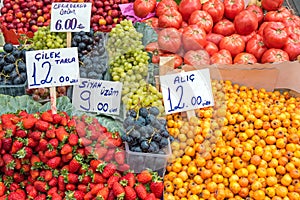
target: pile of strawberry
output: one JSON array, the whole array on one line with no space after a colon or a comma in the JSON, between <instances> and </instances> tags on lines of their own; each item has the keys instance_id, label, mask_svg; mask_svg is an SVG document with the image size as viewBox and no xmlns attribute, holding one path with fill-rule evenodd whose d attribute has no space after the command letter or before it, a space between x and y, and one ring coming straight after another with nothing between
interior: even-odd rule
<instances>
[{"instance_id":1,"label":"pile of strawberry","mask_svg":"<svg viewBox=\"0 0 300 200\"><path fill-rule=\"evenodd\" d=\"M50 199L55 200L69 199L78 200L91 200L95 199L104 200L123 199L127 200L136 199L160 199L163 192L163 185L162 178L155 172L145 169L141 174L135 174L130 170L130 166L125 163L125 153L122 140L118 132L111 132L101 125L96 118L85 115L78 117L69 117L66 112L61 112L54 114L50 111L39 113L30 114L25 111L21 111L16 114L1 114L0 133L0 200L23 200L27 199L42 200Z\"/></svg>"}]
</instances>

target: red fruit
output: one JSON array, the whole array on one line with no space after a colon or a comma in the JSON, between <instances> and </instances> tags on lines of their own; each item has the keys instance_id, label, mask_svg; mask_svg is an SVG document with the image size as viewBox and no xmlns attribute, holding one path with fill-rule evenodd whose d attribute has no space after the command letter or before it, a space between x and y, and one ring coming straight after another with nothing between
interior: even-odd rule
<instances>
[{"instance_id":1,"label":"red fruit","mask_svg":"<svg viewBox=\"0 0 300 200\"><path fill-rule=\"evenodd\" d=\"M134 189L135 189L136 192L138 197L143 200L146 199L148 194L146 188L143 184L139 184L137 185L136 185Z\"/></svg>"},{"instance_id":2,"label":"red fruit","mask_svg":"<svg viewBox=\"0 0 300 200\"><path fill-rule=\"evenodd\" d=\"M50 181L53 177L52 171L50 170L46 170L45 173L44 177L45 181Z\"/></svg>"},{"instance_id":3,"label":"red fruit","mask_svg":"<svg viewBox=\"0 0 300 200\"><path fill-rule=\"evenodd\" d=\"M55 124L59 124L62 120L62 116L59 114L55 114L51 117L53 117L53 122L51 123Z\"/></svg>"},{"instance_id":4,"label":"red fruit","mask_svg":"<svg viewBox=\"0 0 300 200\"><path fill-rule=\"evenodd\" d=\"M69 144L64 144L60 152L63 156L64 155L71 153L72 151L73 150L71 145Z\"/></svg>"},{"instance_id":5,"label":"red fruit","mask_svg":"<svg viewBox=\"0 0 300 200\"><path fill-rule=\"evenodd\" d=\"M119 181L121 176L120 175L120 174L116 172L116 173L113 174L113 175L108 178L107 183L108 188L112 188L114 183Z\"/></svg>"},{"instance_id":6,"label":"red fruit","mask_svg":"<svg viewBox=\"0 0 300 200\"><path fill-rule=\"evenodd\" d=\"M58 182L58 179L55 177L53 177L48 183L49 186L52 187L57 186Z\"/></svg>"},{"instance_id":7,"label":"red fruit","mask_svg":"<svg viewBox=\"0 0 300 200\"><path fill-rule=\"evenodd\" d=\"M107 153L108 150L107 147L101 146L99 146L95 148L94 152L96 155L98 159L104 158Z\"/></svg>"},{"instance_id":8,"label":"red fruit","mask_svg":"<svg viewBox=\"0 0 300 200\"><path fill-rule=\"evenodd\" d=\"M47 150L44 152L44 156L48 158L52 158L56 156L58 155L56 154L58 154L56 149L53 149L51 146L51 148Z\"/></svg>"},{"instance_id":9,"label":"red fruit","mask_svg":"<svg viewBox=\"0 0 300 200\"><path fill-rule=\"evenodd\" d=\"M146 199L149 200L156 200L157 199L154 193L151 193L147 195Z\"/></svg>"},{"instance_id":10,"label":"red fruit","mask_svg":"<svg viewBox=\"0 0 300 200\"><path fill-rule=\"evenodd\" d=\"M49 160L48 160L47 164L50 168L55 169L58 167L61 161L61 157L55 157L53 158Z\"/></svg>"},{"instance_id":11,"label":"red fruit","mask_svg":"<svg viewBox=\"0 0 300 200\"><path fill-rule=\"evenodd\" d=\"M85 193L79 190L75 190L73 197L77 200L83 200L85 195Z\"/></svg>"},{"instance_id":12,"label":"red fruit","mask_svg":"<svg viewBox=\"0 0 300 200\"><path fill-rule=\"evenodd\" d=\"M77 188L76 187L74 184L68 183L66 185L66 190L69 191L73 191Z\"/></svg>"},{"instance_id":13,"label":"red fruit","mask_svg":"<svg viewBox=\"0 0 300 200\"><path fill-rule=\"evenodd\" d=\"M100 189L96 196L96 199L101 199L105 200L108 199L109 192L109 188L107 187L102 187L104 188Z\"/></svg>"},{"instance_id":14,"label":"red fruit","mask_svg":"<svg viewBox=\"0 0 300 200\"><path fill-rule=\"evenodd\" d=\"M122 177L121 177L120 181L126 180L127 181L127 185L131 187L135 187L134 186L136 182L135 176L132 172L128 172L127 174Z\"/></svg>"},{"instance_id":15,"label":"red fruit","mask_svg":"<svg viewBox=\"0 0 300 200\"><path fill-rule=\"evenodd\" d=\"M55 136L55 129L49 129L51 130L47 130L45 135L46 135L47 138L51 139L55 138L56 134Z\"/></svg>"},{"instance_id":16,"label":"red fruit","mask_svg":"<svg viewBox=\"0 0 300 200\"><path fill-rule=\"evenodd\" d=\"M42 134L42 132L38 131L32 131L34 132L29 132L28 134L28 138L31 138L37 141L41 140L42 136L41 138Z\"/></svg>"},{"instance_id":17,"label":"red fruit","mask_svg":"<svg viewBox=\"0 0 300 200\"><path fill-rule=\"evenodd\" d=\"M72 184L77 184L79 182L78 175L73 173L68 173L67 177L67 181Z\"/></svg>"},{"instance_id":18,"label":"red fruit","mask_svg":"<svg viewBox=\"0 0 300 200\"><path fill-rule=\"evenodd\" d=\"M89 192L85 194L84 199L87 199L85 200L89 199L93 199L94 195L90 192Z\"/></svg>"},{"instance_id":19,"label":"red fruit","mask_svg":"<svg viewBox=\"0 0 300 200\"><path fill-rule=\"evenodd\" d=\"M58 188L60 191L64 191L65 189L65 187L64 176L60 175L58 178Z\"/></svg>"},{"instance_id":20,"label":"red fruit","mask_svg":"<svg viewBox=\"0 0 300 200\"><path fill-rule=\"evenodd\" d=\"M28 196L33 199L34 198L38 195L38 192L33 185L27 185L25 189Z\"/></svg>"},{"instance_id":21,"label":"red fruit","mask_svg":"<svg viewBox=\"0 0 300 200\"><path fill-rule=\"evenodd\" d=\"M51 110L49 111L43 112L41 115L41 119L44 121L52 123L53 122L52 111Z\"/></svg>"},{"instance_id":22,"label":"red fruit","mask_svg":"<svg viewBox=\"0 0 300 200\"><path fill-rule=\"evenodd\" d=\"M114 156L115 161L120 165L124 164L125 162L125 151L123 149L117 148L115 153Z\"/></svg>"},{"instance_id":23,"label":"red fruit","mask_svg":"<svg viewBox=\"0 0 300 200\"><path fill-rule=\"evenodd\" d=\"M49 150L51 148L50 145L51 145L53 149L56 149L58 147L59 143L59 141L55 138L54 138L50 140L49 141L47 146Z\"/></svg>"},{"instance_id":24,"label":"red fruit","mask_svg":"<svg viewBox=\"0 0 300 200\"><path fill-rule=\"evenodd\" d=\"M92 182L95 183L106 183L107 181L103 176L102 174L96 172L96 173L93 174Z\"/></svg>"},{"instance_id":25,"label":"red fruit","mask_svg":"<svg viewBox=\"0 0 300 200\"><path fill-rule=\"evenodd\" d=\"M101 174L102 172L102 176L105 178L107 178L113 175L115 172L117 168L115 164L111 163L104 163L102 164L97 168L98 172L99 170Z\"/></svg>"},{"instance_id":26,"label":"red fruit","mask_svg":"<svg viewBox=\"0 0 300 200\"><path fill-rule=\"evenodd\" d=\"M46 200L46 195L45 194L41 194L37 196L34 200Z\"/></svg>"},{"instance_id":27,"label":"red fruit","mask_svg":"<svg viewBox=\"0 0 300 200\"><path fill-rule=\"evenodd\" d=\"M34 184L35 189L40 192L46 193L49 189L49 188L46 182L40 181L35 181Z\"/></svg>"},{"instance_id":28,"label":"red fruit","mask_svg":"<svg viewBox=\"0 0 300 200\"><path fill-rule=\"evenodd\" d=\"M9 192L9 196L8 194L7 200L25 200L26 196L25 196L20 193L15 191L10 193Z\"/></svg>"},{"instance_id":29,"label":"red fruit","mask_svg":"<svg viewBox=\"0 0 300 200\"><path fill-rule=\"evenodd\" d=\"M115 196L112 189L111 191L110 189L109 194L107 200L115 200Z\"/></svg>"},{"instance_id":30,"label":"red fruit","mask_svg":"<svg viewBox=\"0 0 300 200\"><path fill-rule=\"evenodd\" d=\"M95 185L91 188L91 191L90 191L92 195L97 195L98 192L103 188L104 188L104 184L100 183Z\"/></svg>"},{"instance_id":31,"label":"red fruit","mask_svg":"<svg viewBox=\"0 0 300 200\"><path fill-rule=\"evenodd\" d=\"M63 126L59 126L61 127L58 127L55 131L57 139L61 142L63 142L67 140L69 136L69 134L65 129Z\"/></svg>"},{"instance_id":32,"label":"red fruit","mask_svg":"<svg viewBox=\"0 0 300 200\"><path fill-rule=\"evenodd\" d=\"M106 162L110 162L114 157L115 151L117 149L113 148L109 148L103 160Z\"/></svg>"},{"instance_id":33,"label":"red fruit","mask_svg":"<svg viewBox=\"0 0 300 200\"><path fill-rule=\"evenodd\" d=\"M118 170L123 172L124 171L128 171L130 169L130 165L129 165L126 163L122 164L124 165L120 165L118 166Z\"/></svg>"},{"instance_id":34,"label":"red fruit","mask_svg":"<svg viewBox=\"0 0 300 200\"><path fill-rule=\"evenodd\" d=\"M135 200L137 197L137 195L133 187L127 186L124 188L125 192L125 200Z\"/></svg>"},{"instance_id":35,"label":"red fruit","mask_svg":"<svg viewBox=\"0 0 300 200\"><path fill-rule=\"evenodd\" d=\"M27 134L25 130L17 130L15 134L15 137L25 138L27 135Z\"/></svg>"},{"instance_id":36,"label":"red fruit","mask_svg":"<svg viewBox=\"0 0 300 200\"><path fill-rule=\"evenodd\" d=\"M92 140L91 140L87 138L83 137L79 139L79 142L80 146L87 147L92 144Z\"/></svg>"},{"instance_id":37,"label":"red fruit","mask_svg":"<svg viewBox=\"0 0 300 200\"><path fill-rule=\"evenodd\" d=\"M23 141L20 137L19 139L15 140L12 145L11 152L11 154L15 154L18 150L19 151L23 146L24 139Z\"/></svg>"},{"instance_id":38,"label":"red fruit","mask_svg":"<svg viewBox=\"0 0 300 200\"><path fill-rule=\"evenodd\" d=\"M150 182L152 179L152 174L148 171L150 170L144 170L136 176L138 182L143 183L141 184L146 184Z\"/></svg>"},{"instance_id":39,"label":"red fruit","mask_svg":"<svg viewBox=\"0 0 300 200\"><path fill-rule=\"evenodd\" d=\"M47 131L50 125L48 122L41 120L37 120L37 122L35 124L35 128L38 130L44 132L42 131Z\"/></svg>"},{"instance_id":40,"label":"red fruit","mask_svg":"<svg viewBox=\"0 0 300 200\"><path fill-rule=\"evenodd\" d=\"M123 186L118 182L114 182L112 189L115 196L119 199L120 199L125 196L125 191Z\"/></svg>"},{"instance_id":41,"label":"red fruit","mask_svg":"<svg viewBox=\"0 0 300 200\"><path fill-rule=\"evenodd\" d=\"M78 154L70 161L69 166L69 172L74 173L78 171L81 167L81 163L83 159L83 157L79 154Z\"/></svg>"},{"instance_id":42,"label":"red fruit","mask_svg":"<svg viewBox=\"0 0 300 200\"><path fill-rule=\"evenodd\" d=\"M18 151L15 155L15 157L20 158L30 158L32 156L33 152L33 150L29 147L24 147Z\"/></svg>"},{"instance_id":43,"label":"red fruit","mask_svg":"<svg viewBox=\"0 0 300 200\"><path fill-rule=\"evenodd\" d=\"M96 171L100 164L102 163L104 163L99 160L91 160L89 164L90 164L90 167L94 170L92 171Z\"/></svg>"},{"instance_id":44,"label":"red fruit","mask_svg":"<svg viewBox=\"0 0 300 200\"><path fill-rule=\"evenodd\" d=\"M155 197L160 199L161 198L163 194L164 186L162 179L157 175L155 175L152 182L150 184L150 188L151 192L155 195Z\"/></svg>"},{"instance_id":45,"label":"red fruit","mask_svg":"<svg viewBox=\"0 0 300 200\"><path fill-rule=\"evenodd\" d=\"M3 138L2 141L2 148L6 151L10 151L11 150L12 142L12 138Z\"/></svg>"},{"instance_id":46,"label":"red fruit","mask_svg":"<svg viewBox=\"0 0 300 200\"><path fill-rule=\"evenodd\" d=\"M78 144L78 141L79 139L77 134L70 134L69 138L68 139L69 144L72 146L74 146Z\"/></svg>"},{"instance_id":47,"label":"red fruit","mask_svg":"<svg viewBox=\"0 0 300 200\"><path fill-rule=\"evenodd\" d=\"M0 196L3 196L5 194L6 190L6 185L5 187L4 182L1 181L0 184Z\"/></svg>"}]
</instances>

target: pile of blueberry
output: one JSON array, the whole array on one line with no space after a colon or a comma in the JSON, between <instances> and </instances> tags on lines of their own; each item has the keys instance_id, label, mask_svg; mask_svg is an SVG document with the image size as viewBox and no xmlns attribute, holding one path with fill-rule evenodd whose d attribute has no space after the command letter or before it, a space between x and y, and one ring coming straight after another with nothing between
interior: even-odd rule
<instances>
[{"instance_id":1,"label":"pile of blueberry","mask_svg":"<svg viewBox=\"0 0 300 200\"><path fill-rule=\"evenodd\" d=\"M25 59L25 55L26 49L22 46L20 46L16 47L9 43L6 43L3 47L4 51L0 52L0 85L20 85L25 83L27 79Z\"/></svg>"},{"instance_id":2,"label":"pile of blueberry","mask_svg":"<svg viewBox=\"0 0 300 200\"><path fill-rule=\"evenodd\" d=\"M126 118L124 119L123 126L126 132L126 133L122 135L122 140L128 143L129 149L134 152L154 153L159 154L165 154L163 149L167 147L169 143L169 139L172 140L172 138L169 134L166 124L166 120L163 118L158 118L159 113L159 109L153 106L148 108L142 107L137 112L132 109L126 112Z\"/></svg>"}]
</instances>

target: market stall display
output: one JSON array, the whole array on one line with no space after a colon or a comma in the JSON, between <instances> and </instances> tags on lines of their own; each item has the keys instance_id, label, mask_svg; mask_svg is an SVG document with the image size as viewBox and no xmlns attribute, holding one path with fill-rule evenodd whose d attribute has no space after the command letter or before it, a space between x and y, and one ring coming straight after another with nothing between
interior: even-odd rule
<instances>
[{"instance_id":1,"label":"market stall display","mask_svg":"<svg viewBox=\"0 0 300 200\"><path fill-rule=\"evenodd\" d=\"M0 57L0 176L0 199L24 199L125 200L135 199L148 200L226 200L246 199L261 200L300 200L300 142L299 138L300 118L300 88L297 83L300 66L300 28L299 5L298 1L268 0L180 0L133 0L76 0L68 1L32 0L4 1L0 18L5 41ZM81 13L88 11L90 18Z\"/></svg>"}]
</instances>

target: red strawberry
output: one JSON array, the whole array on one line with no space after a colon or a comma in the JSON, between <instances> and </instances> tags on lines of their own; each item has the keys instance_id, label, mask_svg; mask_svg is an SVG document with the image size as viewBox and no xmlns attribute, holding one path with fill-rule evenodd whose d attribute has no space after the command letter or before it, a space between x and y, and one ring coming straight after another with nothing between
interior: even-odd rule
<instances>
[{"instance_id":1,"label":"red strawberry","mask_svg":"<svg viewBox=\"0 0 300 200\"><path fill-rule=\"evenodd\" d=\"M128 172L127 174L120 178L120 181L126 180L127 181L127 185L131 187L135 187L134 186L136 182L135 176L132 172Z\"/></svg>"},{"instance_id":2,"label":"red strawberry","mask_svg":"<svg viewBox=\"0 0 300 200\"><path fill-rule=\"evenodd\" d=\"M85 193L79 190L75 190L74 194L74 198L77 200L84 200L84 197Z\"/></svg>"},{"instance_id":3,"label":"red strawberry","mask_svg":"<svg viewBox=\"0 0 300 200\"><path fill-rule=\"evenodd\" d=\"M94 197L94 195L90 192L89 192L85 194L84 199L84 200L93 199Z\"/></svg>"},{"instance_id":4,"label":"red strawberry","mask_svg":"<svg viewBox=\"0 0 300 200\"><path fill-rule=\"evenodd\" d=\"M41 114L41 119L44 121L52 123L53 121L53 117L51 111L52 110L44 112Z\"/></svg>"},{"instance_id":5,"label":"red strawberry","mask_svg":"<svg viewBox=\"0 0 300 200\"><path fill-rule=\"evenodd\" d=\"M65 163L69 163L73 157L73 153L71 151L70 153L63 155L62 156L62 161Z\"/></svg>"},{"instance_id":6,"label":"red strawberry","mask_svg":"<svg viewBox=\"0 0 300 200\"><path fill-rule=\"evenodd\" d=\"M109 148L104 158L104 161L107 162L111 161L114 157L115 152L115 148Z\"/></svg>"},{"instance_id":7,"label":"red strawberry","mask_svg":"<svg viewBox=\"0 0 300 200\"><path fill-rule=\"evenodd\" d=\"M135 189L136 192L138 197L143 200L146 199L148 194L146 188L143 184L139 184L137 185L136 185L134 189Z\"/></svg>"},{"instance_id":8,"label":"red strawberry","mask_svg":"<svg viewBox=\"0 0 300 200\"><path fill-rule=\"evenodd\" d=\"M49 139L55 138L56 134L55 133L55 129L48 129L46 132L45 136Z\"/></svg>"},{"instance_id":9,"label":"red strawberry","mask_svg":"<svg viewBox=\"0 0 300 200\"><path fill-rule=\"evenodd\" d=\"M49 148L47 149L51 149L49 147L50 144L54 150L55 149L58 147L59 143L58 139L54 138L52 139L50 139L47 146Z\"/></svg>"},{"instance_id":10,"label":"red strawberry","mask_svg":"<svg viewBox=\"0 0 300 200\"><path fill-rule=\"evenodd\" d=\"M79 190L85 193L86 193L90 190L89 189L88 185L82 184L80 184L77 186L78 190Z\"/></svg>"},{"instance_id":11,"label":"red strawberry","mask_svg":"<svg viewBox=\"0 0 300 200\"><path fill-rule=\"evenodd\" d=\"M157 199L154 193L149 193L146 198L148 200L157 200Z\"/></svg>"},{"instance_id":12,"label":"red strawberry","mask_svg":"<svg viewBox=\"0 0 300 200\"><path fill-rule=\"evenodd\" d=\"M68 172L67 181L72 184L77 184L79 182L78 175L77 174L69 173Z\"/></svg>"},{"instance_id":13,"label":"red strawberry","mask_svg":"<svg viewBox=\"0 0 300 200\"><path fill-rule=\"evenodd\" d=\"M80 146L85 147L87 147L92 144L93 141L87 138L83 137L82 136L79 140L79 142Z\"/></svg>"},{"instance_id":14,"label":"red strawberry","mask_svg":"<svg viewBox=\"0 0 300 200\"><path fill-rule=\"evenodd\" d=\"M53 148L46 150L44 153L44 155L48 158L53 158L54 157L58 155L56 154L58 154L56 149L51 149Z\"/></svg>"},{"instance_id":15,"label":"red strawberry","mask_svg":"<svg viewBox=\"0 0 300 200\"><path fill-rule=\"evenodd\" d=\"M146 184L150 182L152 179L152 175L149 170L144 170L136 176L138 182L143 183L141 184Z\"/></svg>"},{"instance_id":16,"label":"red strawberry","mask_svg":"<svg viewBox=\"0 0 300 200\"><path fill-rule=\"evenodd\" d=\"M49 181L53 178L53 174L51 170L45 170L45 174L44 177L45 181Z\"/></svg>"},{"instance_id":17,"label":"red strawberry","mask_svg":"<svg viewBox=\"0 0 300 200\"><path fill-rule=\"evenodd\" d=\"M55 169L59 166L61 161L61 157L53 157L55 158L50 158L52 159L48 160L47 164L50 168Z\"/></svg>"},{"instance_id":18,"label":"red strawberry","mask_svg":"<svg viewBox=\"0 0 300 200\"><path fill-rule=\"evenodd\" d=\"M69 138L68 139L69 144L72 146L74 146L78 144L78 141L79 139L77 134L70 134Z\"/></svg>"},{"instance_id":19,"label":"red strawberry","mask_svg":"<svg viewBox=\"0 0 300 200\"><path fill-rule=\"evenodd\" d=\"M54 114L53 117L53 122L51 123L55 124L59 124L62 120L62 116L59 114Z\"/></svg>"},{"instance_id":20,"label":"red strawberry","mask_svg":"<svg viewBox=\"0 0 300 200\"><path fill-rule=\"evenodd\" d=\"M8 138L3 138L2 141L2 148L6 151L10 151L11 149L12 144L12 140L11 136Z\"/></svg>"},{"instance_id":21,"label":"red strawberry","mask_svg":"<svg viewBox=\"0 0 300 200\"><path fill-rule=\"evenodd\" d=\"M92 171L96 171L100 164L104 163L99 160L91 160L89 164L90 164L90 167L94 170Z\"/></svg>"},{"instance_id":22,"label":"red strawberry","mask_svg":"<svg viewBox=\"0 0 300 200\"><path fill-rule=\"evenodd\" d=\"M28 138L28 147L34 148L38 145L38 141L37 141L32 138Z\"/></svg>"},{"instance_id":23,"label":"red strawberry","mask_svg":"<svg viewBox=\"0 0 300 200\"><path fill-rule=\"evenodd\" d=\"M34 184L35 189L40 192L46 193L49 189L49 188L46 182L40 181L35 181Z\"/></svg>"},{"instance_id":24,"label":"red strawberry","mask_svg":"<svg viewBox=\"0 0 300 200\"><path fill-rule=\"evenodd\" d=\"M108 198L109 192L109 188L107 187L102 187L104 188L100 189L96 196L96 199L101 199L99 200L103 199L101 200L107 200Z\"/></svg>"},{"instance_id":25,"label":"red strawberry","mask_svg":"<svg viewBox=\"0 0 300 200\"><path fill-rule=\"evenodd\" d=\"M58 178L58 187L59 191L64 191L65 189L65 187L64 176L60 175Z\"/></svg>"},{"instance_id":26,"label":"red strawberry","mask_svg":"<svg viewBox=\"0 0 300 200\"><path fill-rule=\"evenodd\" d=\"M83 158L80 154L76 154L78 155L75 155L73 159L69 162L69 172L74 173L78 171L81 168L82 164Z\"/></svg>"},{"instance_id":27,"label":"red strawberry","mask_svg":"<svg viewBox=\"0 0 300 200\"><path fill-rule=\"evenodd\" d=\"M150 184L150 189L153 194L154 192L155 197L157 198L161 198L163 194L164 185L162 179L162 178L157 175L154 175L153 178L152 182Z\"/></svg>"},{"instance_id":28,"label":"red strawberry","mask_svg":"<svg viewBox=\"0 0 300 200\"><path fill-rule=\"evenodd\" d=\"M39 157L33 154L31 158L30 159L30 163L33 167L35 164L36 163L40 163L41 161Z\"/></svg>"},{"instance_id":29,"label":"red strawberry","mask_svg":"<svg viewBox=\"0 0 300 200\"><path fill-rule=\"evenodd\" d=\"M9 193L7 200L25 200L26 196L24 196L20 193L16 191L12 191L14 192Z\"/></svg>"},{"instance_id":30,"label":"red strawberry","mask_svg":"<svg viewBox=\"0 0 300 200\"><path fill-rule=\"evenodd\" d=\"M62 117L61 122L60 120L60 125L65 126L67 125L68 121L69 120L65 117Z\"/></svg>"},{"instance_id":31,"label":"red strawberry","mask_svg":"<svg viewBox=\"0 0 300 200\"><path fill-rule=\"evenodd\" d=\"M112 189L111 191L110 189L107 200L115 200L115 196Z\"/></svg>"},{"instance_id":32,"label":"red strawberry","mask_svg":"<svg viewBox=\"0 0 300 200\"><path fill-rule=\"evenodd\" d=\"M57 186L58 182L58 178L54 177L50 180L49 179L48 185L51 187Z\"/></svg>"},{"instance_id":33,"label":"red strawberry","mask_svg":"<svg viewBox=\"0 0 300 200\"><path fill-rule=\"evenodd\" d=\"M114 182L118 182L119 181L121 176L120 175L117 171L116 173L115 173L111 176L108 178L107 183L108 188L112 188L112 187L114 183Z\"/></svg>"},{"instance_id":34,"label":"red strawberry","mask_svg":"<svg viewBox=\"0 0 300 200\"><path fill-rule=\"evenodd\" d=\"M4 195L6 191L6 187L4 183L4 182L1 181L0 184L0 196L3 196Z\"/></svg>"},{"instance_id":35,"label":"red strawberry","mask_svg":"<svg viewBox=\"0 0 300 200\"><path fill-rule=\"evenodd\" d=\"M38 192L33 185L27 185L25 189L28 196L33 199L34 198L38 195Z\"/></svg>"},{"instance_id":36,"label":"red strawberry","mask_svg":"<svg viewBox=\"0 0 300 200\"><path fill-rule=\"evenodd\" d=\"M77 188L76 187L74 184L68 183L66 185L66 190L69 191L73 191Z\"/></svg>"},{"instance_id":37,"label":"red strawberry","mask_svg":"<svg viewBox=\"0 0 300 200\"><path fill-rule=\"evenodd\" d=\"M106 146L111 147L120 147L122 145L122 141L121 138L108 138L105 143Z\"/></svg>"},{"instance_id":38,"label":"red strawberry","mask_svg":"<svg viewBox=\"0 0 300 200\"><path fill-rule=\"evenodd\" d=\"M115 196L119 199L120 199L124 198L125 194L125 191L123 186L118 182L114 182L112 189Z\"/></svg>"},{"instance_id":39,"label":"red strawberry","mask_svg":"<svg viewBox=\"0 0 300 200\"><path fill-rule=\"evenodd\" d=\"M71 145L67 143L68 144L64 144L61 149L60 153L63 155L65 155L71 153L72 151L73 150Z\"/></svg>"},{"instance_id":40,"label":"red strawberry","mask_svg":"<svg viewBox=\"0 0 300 200\"><path fill-rule=\"evenodd\" d=\"M98 172L99 170L101 174L102 172L102 176L105 178L107 178L113 175L115 172L117 168L115 164L111 163L104 163L102 164L97 168Z\"/></svg>"},{"instance_id":41,"label":"red strawberry","mask_svg":"<svg viewBox=\"0 0 300 200\"><path fill-rule=\"evenodd\" d=\"M38 131L33 131L28 133L28 138L33 138L35 140L39 141L42 137L42 132Z\"/></svg>"},{"instance_id":42,"label":"red strawberry","mask_svg":"<svg viewBox=\"0 0 300 200\"><path fill-rule=\"evenodd\" d=\"M123 149L117 148L115 153L114 156L115 161L120 165L124 164L125 162L125 151Z\"/></svg>"},{"instance_id":43,"label":"red strawberry","mask_svg":"<svg viewBox=\"0 0 300 200\"><path fill-rule=\"evenodd\" d=\"M20 130L22 129L18 130L17 130L15 134L15 137L24 138L28 135L27 134L25 130Z\"/></svg>"},{"instance_id":44,"label":"red strawberry","mask_svg":"<svg viewBox=\"0 0 300 200\"><path fill-rule=\"evenodd\" d=\"M98 191L99 191L103 188L105 187L103 183L101 183L94 185L91 189L91 194L93 195L97 195Z\"/></svg>"},{"instance_id":45,"label":"red strawberry","mask_svg":"<svg viewBox=\"0 0 300 200\"><path fill-rule=\"evenodd\" d=\"M85 137L86 135L85 127L86 127L85 123L81 121L77 120L76 123L76 131L79 137Z\"/></svg>"},{"instance_id":46,"label":"red strawberry","mask_svg":"<svg viewBox=\"0 0 300 200\"><path fill-rule=\"evenodd\" d=\"M63 126L58 127L56 130L55 129L57 139L61 142L63 142L67 140L69 136L69 134L65 129Z\"/></svg>"},{"instance_id":47,"label":"red strawberry","mask_svg":"<svg viewBox=\"0 0 300 200\"><path fill-rule=\"evenodd\" d=\"M35 124L35 128L38 130L43 132L47 131L50 125L48 122L41 120L37 120L37 122Z\"/></svg>"},{"instance_id":48,"label":"red strawberry","mask_svg":"<svg viewBox=\"0 0 300 200\"><path fill-rule=\"evenodd\" d=\"M125 200L136 200L137 196L137 195L133 187L127 186L124 188L125 194Z\"/></svg>"},{"instance_id":49,"label":"red strawberry","mask_svg":"<svg viewBox=\"0 0 300 200\"><path fill-rule=\"evenodd\" d=\"M94 183L106 183L107 182L106 178L104 178L102 174L96 172L93 174L92 181Z\"/></svg>"},{"instance_id":50,"label":"red strawberry","mask_svg":"<svg viewBox=\"0 0 300 200\"><path fill-rule=\"evenodd\" d=\"M22 148L24 144L23 145L24 141L22 138L16 138L18 139L14 141L12 145L11 152L11 154L14 154Z\"/></svg>"},{"instance_id":51,"label":"red strawberry","mask_svg":"<svg viewBox=\"0 0 300 200\"><path fill-rule=\"evenodd\" d=\"M32 154L33 154L33 150L29 147L24 147L20 149L15 155L15 157L20 158L25 158L25 159L27 158L31 158Z\"/></svg>"},{"instance_id":52,"label":"red strawberry","mask_svg":"<svg viewBox=\"0 0 300 200\"><path fill-rule=\"evenodd\" d=\"M44 194L40 194L33 200L46 200L46 195Z\"/></svg>"},{"instance_id":53,"label":"red strawberry","mask_svg":"<svg viewBox=\"0 0 300 200\"><path fill-rule=\"evenodd\" d=\"M51 196L51 200L61 200L64 198L62 196L57 193L53 193Z\"/></svg>"},{"instance_id":54,"label":"red strawberry","mask_svg":"<svg viewBox=\"0 0 300 200\"><path fill-rule=\"evenodd\" d=\"M47 144L48 146L48 141L44 139L40 139L39 142L38 146L35 148L35 151L46 151L48 149Z\"/></svg>"},{"instance_id":55,"label":"red strawberry","mask_svg":"<svg viewBox=\"0 0 300 200\"><path fill-rule=\"evenodd\" d=\"M98 148L97 146L94 150L95 155L96 154L98 159L104 158L108 150L106 147L100 146Z\"/></svg>"},{"instance_id":56,"label":"red strawberry","mask_svg":"<svg viewBox=\"0 0 300 200\"><path fill-rule=\"evenodd\" d=\"M126 163L122 164L124 165L118 165L118 170L121 171L128 171L130 169L130 165L129 165Z\"/></svg>"}]
</instances>

